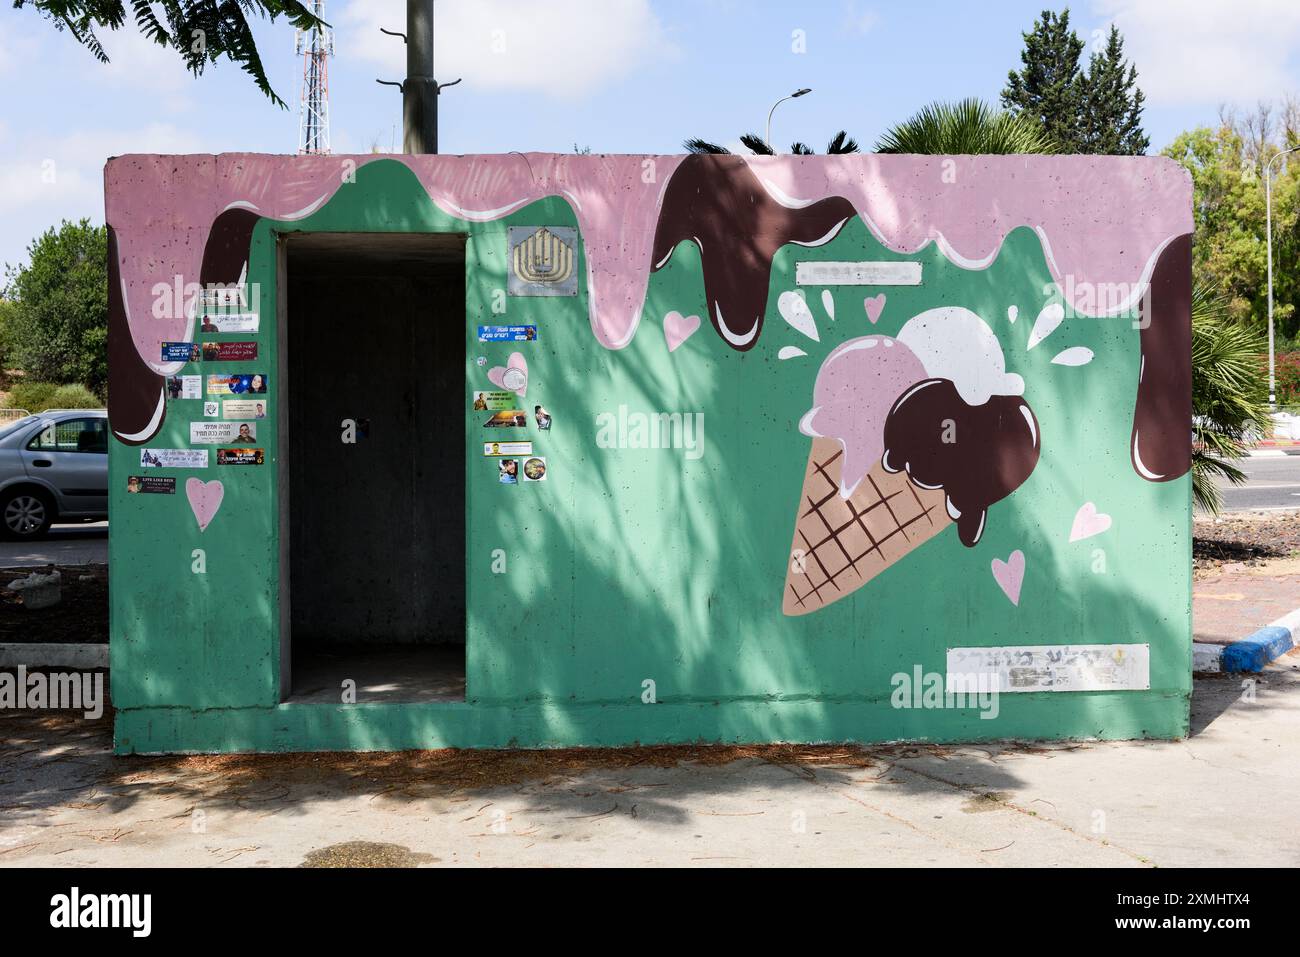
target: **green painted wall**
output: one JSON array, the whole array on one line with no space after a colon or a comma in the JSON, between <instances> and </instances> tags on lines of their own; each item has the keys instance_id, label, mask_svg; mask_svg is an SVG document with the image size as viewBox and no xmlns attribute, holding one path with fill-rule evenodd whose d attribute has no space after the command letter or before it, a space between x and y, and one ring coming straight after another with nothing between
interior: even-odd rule
<instances>
[{"instance_id":1,"label":"green painted wall","mask_svg":"<svg viewBox=\"0 0 1300 957\"><path fill-rule=\"evenodd\" d=\"M506 287L506 229L515 225L580 226L568 201L548 197L489 224L460 221L440 212L405 165L384 160L366 165L314 214L290 224L263 219L253 234L248 279L260 285L263 321L256 337L262 357L236 370L267 372L272 415L258 430L268 465L151 472L178 477L176 496L127 495L124 476L139 472L139 449L115 441L111 451L112 689L119 751L601 745L685 741L852 740L1183 736L1190 692L1190 479L1147 483L1129 465L1128 445L1140 358L1138 333L1126 319L1067 318L1046 347L1024 348L1051 277L1038 236L1029 228L1013 230L987 270L966 270L950 263L934 244L908 257L888 251L856 218L824 247L784 246L773 263L763 337L751 352L736 352L704 325L670 355L660 322L667 312L707 316L698 251L687 243L650 280L643 322L625 350L606 350L591 333L585 282L576 298L507 298L506 314L492 313L495 294ZM550 433L528 432L549 466L548 482L502 487L466 403L467 546L467 701L448 705L279 705L277 407L280 401L275 316L277 233L287 231L450 231L467 233L466 389L491 387L476 357L498 366L517 348L529 359L528 409L542 403L555 418ZM1029 381L1042 436L1042 457L1026 484L993 508L980 546L966 549L950 528L847 598L800 618L781 614L783 586L810 440L798 431L821 360L836 345L855 336L896 333L906 319L940 305L962 305L985 317L1001 340L1009 369ZM997 720L982 720L975 710L909 710L890 707L891 675L915 669L944 673L947 647L1149 642L1151 691L1002 694ZM878 324L865 322L861 287L834 287L835 321L808 290L821 341L809 342L780 318L776 298L794 285L796 260L920 260L923 285L892 288ZM598 447L596 415L627 411L704 413L704 452ZM207 531L199 532L182 490L190 476L224 481L225 501ZM171 401L156 447L188 447L190 421L202 421L201 400ZM1028 558L1019 607L998 592L988 563L1019 548ZM1069 544L1071 522L1082 501L1093 501L1114 520L1103 536ZM537 324L539 340L525 345L478 343L477 324ZM1065 346L1086 346L1096 354L1085 372L1049 361ZM493 549L506 551L509 571L493 575ZM206 574L190 571L195 548L206 552ZM809 355L782 362L776 352L790 344ZM658 703L642 703L645 680L654 681ZM185 373L223 371L212 362Z\"/></svg>"}]
</instances>

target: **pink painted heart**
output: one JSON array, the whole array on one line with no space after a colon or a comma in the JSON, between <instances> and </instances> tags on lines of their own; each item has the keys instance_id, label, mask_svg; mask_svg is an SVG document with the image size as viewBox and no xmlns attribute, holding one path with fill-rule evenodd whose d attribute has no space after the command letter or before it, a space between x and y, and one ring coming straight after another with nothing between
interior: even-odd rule
<instances>
[{"instance_id":1,"label":"pink painted heart","mask_svg":"<svg viewBox=\"0 0 1300 957\"><path fill-rule=\"evenodd\" d=\"M490 369L487 374L489 380L502 389L515 392L521 396L525 396L528 382L528 366L525 358L519 351L511 354L505 367L496 366Z\"/></svg>"},{"instance_id":2,"label":"pink painted heart","mask_svg":"<svg viewBox=\"0 0 1300 957\"><path fill-rule=\"evenodd\" d=\"M868 318L873 325L877 322L883 311L886 301L886 293L880 293L875 296L864 298L864 305Z\"/></svg>"},{"instance_id":3,"label":"pink painted heart","mask_svg":"<svg viewBox=\"0 0 1300 957\"><path fill-rule=\"evenodd\" d=\"M1112 519L1110 515L1098 512L1094 502L1086 502L1078 511L1074 519L1069 539L1070 542L1082 540L1104 532L1111 527Z\"/></svg>"},{"instance_id":4,"label":"pink painted heart","mask_svg":"<svg viewBox=\"0 0 1300 957\"><path fill-rule=\"evenodd\" d=\"M688 338L698 330L701 324L700 316L694 315L684 317L676 311L671 311L665 316L663 324L665 338L670 353L674 351Z\"/></svg>"},{"instance_id":5,"label":"pink painted heart","mask_svg":"<svg viewBox=\"0 0 1300 957\"><path fill-rule=\"evenodd\" d=\"M189 503L198 523L201 532L206 529L221 505L224 495L224 488L221 481L215 480L206 483L196 478L190 478L186 481L185 490Z\"/></svg>"},{"instance_id":6,"label":"pink painted heart","mask_svg":"<svg viewBox=\"0 0 1300 957\"><path fill-rule=\"evenodd\" d=\"M1025 568L1025 557L1023 552L1018 549L1011 553L1006 563L996 558L992 560L992 573L998 585L1013 605L1018 606Z\"/></svg>"}]
</instances>

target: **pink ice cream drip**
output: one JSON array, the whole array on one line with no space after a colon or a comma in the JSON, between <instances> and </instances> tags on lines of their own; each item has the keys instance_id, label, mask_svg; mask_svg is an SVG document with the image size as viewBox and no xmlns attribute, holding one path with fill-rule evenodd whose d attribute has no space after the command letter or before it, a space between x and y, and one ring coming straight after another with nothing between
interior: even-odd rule
<instances>
[{"instance_id":1,"label":"pink ice cream drip","mask_svg":"<svg viewBox=\"0 0 1300 957\"><path fill-rule=\"evenodd\" d=\"M927 378L926 370L912 351L896 339L881 334L852 339L842 344L827 356L817 374L813 406L800 422L800 429L805 435L837 439L845 450L841 472L841 495L847 498L881 457L884 447L884 429L885 421L895 401L910 386Z\"/></svg>"}]
</instances>

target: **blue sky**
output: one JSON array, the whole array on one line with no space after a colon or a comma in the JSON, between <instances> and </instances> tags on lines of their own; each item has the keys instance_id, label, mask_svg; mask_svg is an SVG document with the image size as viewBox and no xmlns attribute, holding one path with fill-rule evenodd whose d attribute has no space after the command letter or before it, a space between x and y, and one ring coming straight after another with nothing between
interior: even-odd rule
<instances>
[{"instance_id":1,"label":"blue sky","mask_svg":"<svg viewBox=\"0 0 1300 957\"><path fill-rule=\"evenodd\" d=\"M842 0L438 0L438 78L465 82L443 94L441 132L443 152L569 151L577 144L601 152L679 152L681 140L693 134L729 143L744 131L761 131L771 102L797 86L813 87L814 93L777 110L772 137L782 149L798 138L821 150L831 134L844 127L868 148L885 128L930 101L976 95L995 102L1009 70L1018 66L1022 37L1047 0L977 4L955 0L913 0L907 4ZM64 217L102 221L102 166L106 156L130 152L295 151L301 60L293 54L293 30L284 22L260 25L257 38L274 85L292 109L280 110L261 97L243 73L223 62L195 80L169 54L126 31L103 38L114 62L104 66L30 9L15 11L5 2L0 10L0 264L19 262L31 237ZM1071 8L1075 27L1086 41L1113 22L1120 26L1148 97L1146 126L1156 152L1183 129L1215 123L1221 103L1246 108L1300 89L1300 3L1290 0L1087 0ZM378 33L378 25L403 30L403 0L329 0L326 13L336 27L336 55L329 68L334 152L400 149L400 93L374 80L404 75L403 43Z\"/></svg>"}]
</instances>

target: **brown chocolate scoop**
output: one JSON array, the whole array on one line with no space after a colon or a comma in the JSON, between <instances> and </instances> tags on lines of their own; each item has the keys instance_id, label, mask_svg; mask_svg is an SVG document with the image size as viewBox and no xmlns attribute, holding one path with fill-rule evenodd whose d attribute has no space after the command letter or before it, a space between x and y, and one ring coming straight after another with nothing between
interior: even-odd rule
<instances>
[{"instance_id":1,"label":"brown chocolate scoop","mask_svg":"<svg viewBox=\"0 0 1300 957\"><path fill-rule=\"evenodd\" d=\"M1021 397L993 395L984 405L967 405L949 379L927 379L909 388L895 403L885 421L882 465L889 472L905 471L914 483L926 488L944 488L949 513L957 523L959 538L966 547L974 546L982 536L988 507L1010 494L1031 475L1040 454L1039 425L1029 405Z\"/></svg>"}]
</instances>

